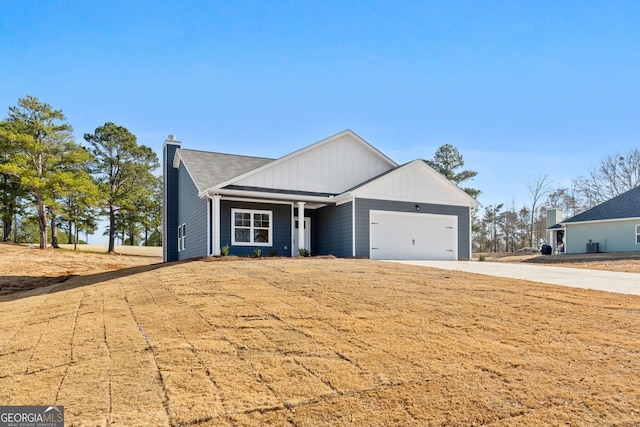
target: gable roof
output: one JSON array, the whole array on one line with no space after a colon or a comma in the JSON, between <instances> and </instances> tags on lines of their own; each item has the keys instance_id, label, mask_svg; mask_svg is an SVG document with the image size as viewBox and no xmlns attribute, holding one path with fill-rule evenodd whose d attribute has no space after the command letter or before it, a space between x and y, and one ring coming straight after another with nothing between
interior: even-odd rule
<instances>
[{"instance_id":1,"label":"gable roof","mask_svg":"<svg viewBox=\"0 0 640 427\"><path fill-rule=\"evenodd\" d=\"M239 186L304 191L319 193L339 194L351 187L398 166L395 162L350 130L346 130L284 156L274 161L214 185L210 190L220 189L233 185Z\"/></svg>"},{"instance_id":2,"label":"gable roof","mask_svg":"<svg viewBox=\"0 0 640 427\"><path fill-rule=\"evenodd\" d=\"M174 160L174 167L178 167L182 161L183 166L184 165L196 186L199 192L235 177L274 161L274 159L236 155L185 149L176 149L176 154Z\"/></svg>"},{"instance_id":3,"label":"gable roof","mask_svg":"<svg viewBox=\"0 0 640 427\"><path fill-rule=\"evenodd\" d=\"M478 207L480 203L434 169L421 159L417 159L379 175L355 187L348 191L352 196L378 198L390 200L408 201L461 206ZM429 181L430 185L423 185L425 176Z\"/></svg>"},{"instance_id":4,"label":"gable roof","mask_svg":"<svg viewBox=\"0 0 640 427\"><path fill-rule=\"evenodd\" d=\"M563 224L568 223L621 219L628 218L636 218L640 217L640 187L636 187L603 203L562 222Z\"/></svg>"},{"instance_id":5,"label":"gable roof","mask_svg":"<svg viewBox=\"0 0 640 427\"><path fill-rule=\"evenodd\" d=\"M476 208L480 203L432 168L421 158L400 166L349 129L337 134L277 159L218 153L177 148L172 166L177 168L182 164L196 186L201 198L210 192L229 194L240 192L244 195L273 193L282 196L305 196L310 200L339 202L355 197L454 205Z\"/></svg>"}]
</instances>

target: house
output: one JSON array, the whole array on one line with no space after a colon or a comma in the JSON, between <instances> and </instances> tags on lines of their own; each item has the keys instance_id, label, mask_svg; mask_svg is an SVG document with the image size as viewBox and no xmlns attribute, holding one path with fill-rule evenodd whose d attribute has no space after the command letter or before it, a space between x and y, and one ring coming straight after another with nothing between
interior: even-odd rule
<instances>
[{"instance_id":1,"label":"house","mask_svg":"<svg viewBox=\"0 0 640 427\"><path fill-rule=\"evenodd\" d=\"M570 254L600 252L633 252L640 251L640 187L636 187L601 204L563 221L557 210L551 210L551 220L548 211L547 228L550 244L554 249L564 246L564 253Z\"/></svg>"},{"instance_id":2,"label":"house","mask_svg":"<svg viewBox=\"0 0 640 427\"><path fill-rule=\"evenodd\" d=\"M466 260L471 258L471 213L479 203L430 167L425 161L419 159L402 165L398 164L350 130L342 132L277 159L199 151L186 149L172 135L165 141L163 151L163 237L163 258L164 262L199 257L220 255L223 247L232 255L247 256L260 248L262 255L297 256L301 248L313 255L333 255L339 257L363 257L377 259L433 259Z\"/></svg>"}]
</instances>

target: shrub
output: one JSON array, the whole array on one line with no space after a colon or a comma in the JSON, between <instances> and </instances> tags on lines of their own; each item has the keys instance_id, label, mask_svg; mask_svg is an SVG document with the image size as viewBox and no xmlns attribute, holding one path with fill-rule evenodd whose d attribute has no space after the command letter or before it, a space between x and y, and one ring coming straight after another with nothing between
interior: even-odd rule
<instances>
[{"instance_id":1,"label":"shrub","mask_svg":"<svg viewBox=\"0 0 640 427\"><path fill-rule=\"evenodd\" d=\"M221 247L221 256L225 257L229 255L229 245L225 245Z\"/></svg>"},{"instance_id":2,"label":"shrub","mask_svg":"<svg viewBox=\"0 0 640 427\"><path fill-rule=\"evenodd\" d=\"M479 255L479 261L484 261L486 260L486 256L484 254L480 254L482 255Z\"/></svg>"},{"instance_id":3,"label":"shrub","mask_svg":"<svg viewBox=\"0 0 640 427\"><path fill-rule=\"evenodd\" d=\"M257 248L256 247L253 251L253 256L257 258L260 258L262 256L262 252L261 249Z\"/></svg>"},{"instance_id":4,"label":"shrub","mask_svg":"<svg viewBox=\"0 0 640 427\"><path fill-rule=\"evenodd\" d=\"M301 248L298 250L299 256L304 257L309 257L310 255L310 253L308 249L304 248Z\"/></svg>"},{"instance_id":5,"label":"shrub","mask_svg":"<svg viewBox=\"0 0 640 427\"><path fill-rule=\"evenodd\" d=\"M274 248L269 251L269 256L272 257L276 257L280 254L278 254L278 250Z\"/></svg>"}]
</instances>

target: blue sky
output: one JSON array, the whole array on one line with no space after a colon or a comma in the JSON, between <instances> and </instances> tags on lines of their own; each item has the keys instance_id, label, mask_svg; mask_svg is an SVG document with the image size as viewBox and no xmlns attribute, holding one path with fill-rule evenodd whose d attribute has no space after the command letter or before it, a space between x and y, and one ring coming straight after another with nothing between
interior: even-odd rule
<instances>
[{"instance_id":1,"label":"blue sky","mask_svg":"<svg viewBox=\"0 0 640 427\"><path fill-rule=\"evenodd\" d=\"M349 128L399 163L419 158L431 158L440 144L453 144L464 155L465 167L479 172L470 185L481 190L481 204L514 203L517 208L528 203L527 183L546 173L555 188L568 185L604 157L636 147L640 138L640 1L170 1L37 1L5 0L0 3L0 115L28 93L64 111L78 138L108 121L124 126L159 154L167 134L175 134L185 148L277 157Z\"/></svg>"}]
</instances>

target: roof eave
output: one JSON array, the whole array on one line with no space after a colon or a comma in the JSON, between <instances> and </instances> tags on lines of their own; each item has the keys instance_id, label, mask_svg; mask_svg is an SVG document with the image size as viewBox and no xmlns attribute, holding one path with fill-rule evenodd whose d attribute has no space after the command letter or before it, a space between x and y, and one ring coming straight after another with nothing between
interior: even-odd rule
<instances>
[{"instance_id":1,"label":"roof eave","mask_svg":"<svg viewBox=\"0 0 640 427\"><path fill-rule=\"evenodd\" d=\"M404 168L410 167L417 165L424 168L432 174L435 178L440 180L461 196L466 202L457 206L467 206L472 209L477 209L481 204L462 189L443 176L432 168L424 161L420 159L417 159L397 167L392 170L383 173L378 176L373 178L365 183L358 186L350 190L349 193L352 197L358 197L358 193L365 192L367 188L379 180L400 172Z\"/></svg>"},{"instance_id":2,"label":"roof eave","mask_svg":"<svg viewBox=\"0 0 640 427\"><path fill-rule=\"evenodd\" d=\"M595 220L573 221L564 221L558 224L566 226L568 225L581 224L599 223L608 222L613 222L632 221L636 221L640 222L640 217L619 217L621 218L617 218L601 219Z\"/></svg>"},{"instance_id":3,"label":"roof eave","mask_svg":"<svg viewBox=\"0 0 640 427\"><path fill-rule=\"evenodd\" d=\"M276 199L290 201L296 201L313 202L329 204L335 204L337 199L333 196L318 196L306 195L266 192L242 190L230 189L212 187L199 193L199 197L203 199L212 197L215 195L241 197L251 198Z\"/></svg>"}]
</instances>

